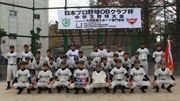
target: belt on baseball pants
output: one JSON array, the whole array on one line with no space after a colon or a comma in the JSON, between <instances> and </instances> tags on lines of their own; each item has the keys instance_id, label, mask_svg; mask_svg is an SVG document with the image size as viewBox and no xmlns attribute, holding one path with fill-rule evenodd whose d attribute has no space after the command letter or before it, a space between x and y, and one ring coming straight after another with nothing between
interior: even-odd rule
<instances>
[{"instance_id":1,"label":"belt on baseball pants","mask_svg":"<svg viewBox=\"0 0 180 101\"><path fill-rule=\"evenodd\" d=\"M15 65L17 64L7 64L11 66Z\"/></svg>"},{"instance_id":2,"label":"belt on baseball pants","mask_svg":"<svg viewBox=\"0 0 180 101\"><path fill-rule=\"evenodd\" d=\"M29 83L27 82L20 82L23 83Z\"/></svg>"},{"instance_id":3,"label":"belt on baseball pants","mask_svg":"<svg viewBox=\"0 0 180 101\"><path fill-rule=\"evenodd\" d=\"M117 81L121 81L121 79L116 79Z\"/></svg>"},{"instance_id":4,"label":"belt on baseball pants","mask_svg":"<svg viewBox=\"0 0 180 101\"><path fill-rule=\"evenodd\" d=\"M142 61L147 61L147 59L143 59Z\"/></svg>"}]
</instances>

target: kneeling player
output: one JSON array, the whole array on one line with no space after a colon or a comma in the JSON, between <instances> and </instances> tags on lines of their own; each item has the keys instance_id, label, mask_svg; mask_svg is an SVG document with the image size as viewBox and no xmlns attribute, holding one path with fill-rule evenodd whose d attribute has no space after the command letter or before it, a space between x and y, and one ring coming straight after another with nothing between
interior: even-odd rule
<instances>
[{"instance_id":1,"label":"kneeling player","mask_svg":"<svg viewBox=\"0 0 180 101\"><path fill-rule=\"evenodd\" d=\"M108 83L95 83L97 84L93 83L90 85L91 90L92 88L93 90L92 94L93 93L95 93L97 88L105 87L105 89L109 94L110 92L108 87ZM92 82L94 82L93 75L104 74L105 75L107 74L103 71L101 71L101 63L97 63L96 68L96 72L95 70L92 74ZM106 75L105 81L107 81L106 77L107 79L107 77Z\"/></svg>"},{"instance_id":2,"label":"kneeling player","mask_svg":"<svg viewBox=\"0 0 180 101\"><path fill-rule=\"evenodd\" d=\"M117 86L120 85L121 87L122 94L123 93L125 93L125 89L124 91L125 87L131 86L130 85L130 81L128 73L127 75L127 70L121 66L121 59L117 59L116 62L116 66L118 67L113 68L110 73L110 78L109 83L110 89L113 89L113 94L115 94L117 90ZM128 81L127 83L124 79L124 75L126 75Z\"/></svg>"},{"instance_id":3,"label":"kneeling player","mask_svg":"<svg viewBox=\"0 0 180 101\"><path fill-rule=\"evenodd\" d=\"M66 67L66 62L67 61L63 60L61 62L61 68L57 70L57 72L55 74L55 78L52 83L52 88L57 88L57 93L60 93L61 91L60 86L66 86L66 93L69 93L69 89L73 78L72 75L71 71L67 68ZM69 81L68 81L70 76L71 80ZM55 81L58 79L60 81Z\"/></svg>"},{"instance_id":4,"label":"kneeling player","mask_svg":"<svg viewBox=\"0 0 180 101\"><path fill-rule=\"evenodd\" d=\"M71 84L71 88L74 88L75 86L75 94L78 94L79 89L82 88L83 88L83 93L85 94L88 92L85 92L90 90L90 86L88 84L88 80L89 74L86 68L85 70L83 67L84 65L84 61L80 60L78 65L79 67L79 69L75 70L74 75L74 84ZM75 83L79 80L82 80L82 82L79 82ZM83 85L81 85L81 83L86 83ZM77 84L80 83L78 84L80 85L78 85Z\"/></svg>"},{"instance_id":5,"label":"kneeling player","mask_svg":"<svg viewBox=\"0 0 180 101\"><path fill-rule=\"evenodd\" d=\"M25 69L26 63L22 61L23 62L20 62L21 69L17 71L16 75L12 84L11 88L13 88L13 87L19 90L20 91L16 94L21 94L21 93L26 86L27 90L27 93L30 94L31 94L30 90L31 86L31 76L29 70ZM19 81L18 83L14 83L18 81Z\"/></svg>"},{"instance_id":6,"label":"kneeling player","mask_svg":"<svg viewBox=\"0 0 180 101\"><path fill-rule=\"evenodd\" d=\"M135 60L134 62L135 68L132 68L130 72L131 82L131 88L130 86L131 90L130 93L134 93L134 87L136 86L140 86L140 90L144 93L146 93L145 90L147 87L147 86L151 86L153 83L152 82L148 77L145 72L143 68L140 68L140 61L139 60ZM144 76L148 81L143 81Z\"/></svg>"},{"instance_id":7,"label":"kneeling player","mask_svg":"<svg viewBox=\"0 0 180 101\"><path fill-rule=\"evenodd\" d=\"M43 64L43 70L39 72L38 76L34 84L35 89L36 88L39 88L38 94L42 92L43 89L41 88L47 87L49 91L49 94L52 93L51 90L51 85L52 77L52 73L49 69L48 71L48 63L46 62L44 63ZM39 81L41 82L38 82Z\"/></svg>"},{"instance_id":8,"label":"kneeling player","mask_svg":"<svg viewBox=\"0 0 180 101\"><path fill-rule=\"evenodd\" d=\"M166 67L166 61L165 60L161 60L160 65L161 63L160 67L161 65L161 68L157 69L154 74L155 74L154 81L156 89L155 93L158 93L159 92L159 88L158 85L161 84L171 84L165 89L170 93L172 93L171 88L172 87L175 85L177 85L177 83L174 77L173 76L171 71L167 68ZM171 80L167 80L168 75L169 76L173 79Z\"/></svg>"}]
</instances>

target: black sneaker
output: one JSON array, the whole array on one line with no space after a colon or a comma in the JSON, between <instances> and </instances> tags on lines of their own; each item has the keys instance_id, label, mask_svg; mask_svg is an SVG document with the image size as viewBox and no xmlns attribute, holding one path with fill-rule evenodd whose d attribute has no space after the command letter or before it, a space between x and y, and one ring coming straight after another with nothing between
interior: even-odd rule
<instances>
[{"instance_id":1,"label":"black sneaker","mask_svg":"<svg viewBox=\"0 0 180 101\"><path fill-rule=\"evenodd\" d=\"M117 87L116 85L113 89L113 94L116 94Z\"/></svg>"},{"instance_id":2,"label":"black sneaker","mask_svg":"<svg viewBox=\"0 0 180 101\"><path fill-rule=\"evenodd\" d=\"M92 94L93 93L97 92L96 91L96 88L93 88Z\"/></svg>"},{"instance_id":3,"label":"black sneaker","mask_svg":"<svg viewBox=\"0 0 180 101\"><path fill-rule=\"evenodd\" d=\"M134 89L131 89L130 92L130 94L133 94L134 93Z\"/></svg>"},{"instance_id":4,"label":"black sneaker","mask_svg":"<svg viewBox=\"0 0 180 101\"><path fill-rule=\"evenodd\" d=\"M109 88L107 87L105 87L106 92L109 93L110 93Z\"/></svg>"},{"instance_id":5,"label":"black sneaker","mask_svg":"<svg viewBox=\"0 0 180 101\"><path fill-rule=\"evenodd\" d=\"M78 90L79 91L76 87L75 89L75 93L73 94L78 94Z\"/></svg>"},{"instance_id":6,"label":"black sneaker","mask_svg":"<svg viewBox=\"0 0 180 101\"><path fill-rule=\"evenodd\" d=\"M58 94L61 93L61 90L58 86L57 91Z\"/></svg>"},{"instance_id":7,"label":"black sneaker","mask_svg":"<svg viewBox=\"0 0 180 101\"><path fill-rule=\"evenodd\" d=\"M162 84L161 87L162 89L166 89L164 84Z\"/></svg>"},{"instance_id":8,"label":"black sneaker","mask_svg":"<svg viewBox=\"0 0 180 101\"><path fill-rule=\"evenodd\" d=\"M155 85L154 87L153 85L153 89L156 89Z\"/></svg>"},{"instance_id":9,"label":"black sneaker","mask_svg":"<svg viewBox=\"0 0 180 101\"><path fill-rule=\"evenodd\" d=\"M9 86L7 86L6 90L8 90L12 87Z\"/></svg>"},{"instance_id":10,"label":"black sneaker","mask_svg":"<svg viewBox=\"0 0 180 101\"><path fill-rule=\"evenodd\" d=\"M156 89L155 93L159 93L158 89L157 91Z\"/></svg>"},{"instance_id":11,"label":"black sneaker","mask_svg":"<svg viewBox=\"0 0 180 101\"><path fill-rule=\"evenodd\" d=\"M122 93L125 94L126 93L124 89L121 89Z\"/></svg>"},{"instance_id":12,"label":"black sneaker","mask_svg":"<svg viewBox=\"0 0 180 101\"><path fill-rule=\"evenodd\" d=\"M31 91L34 91L35 90L34 86L32 89L31 87Z\"/></svg>"},{"instance_id":13,"label":"black sneaker","mask_svg":"<svg viewBox=\"0 0 180 101\"><path fill-rule=\"evenodd\" d=\"M27 89L27 94L31 94L30 89Z\"/></svg>"},{"instance_id":14,"label":"black sneaker","mask_svg":"<svg viewBox=\"0 0 180 101\"><path fill-rule=\"evenodd\" d=\"M69 89L70 88L66 87L66 93L69 93Z\"/></svg>"},{"instance_id":15,"label":"black sneaker","mask_svg":"<svg viewBox=\"0 0 180 101\"><path fill-rule=\"evenodd\" d=\"M42 92L42 88L39 88L39 91L36 93L40 94Z\"/></svg>"},{"instance_id":16,"label":"black sneaker","mask_svg":"<svg viewBox=\"0 0 180 101\"><path fill-rule=\"evenodd\" d=\"M173 93L170 88L166 88L166 89L169 93Z\"/></svg>"},{"instance_id":17,"label":"black sneaker","mask_svg":"<svg viewBox=\"0 0 180 101\"><path fill-rule=\"evenodd\" d=\"M143 92L141 93L146 93L143 87L140 87L140 90Z\"/></svg>"},{"instance_id":18,"label":"black sneaker","mask_svg":"<svg viewBox=\"0 0 180 101\"><path fill-rule=\"evenodd\" d=\"M21 94L22 90L22 88L16 88L19 90L17 94Z\"/></svg>"},{"instance_id":19,"label":"black sneaker","mask_svg":"<svg viewBox=\"0 0 180 101\"><path fill-rule=\"evenodd\" d=\"M83 93L86 94L87 94L86 90L84 89L83 88Z\"/></svg>"},{"instance_id":20,"label":"black sneaker","mask_svg":"<svg viewBox=\"0 0 180 101\"><path fill-rule=\"evenodd\" d=\"M52 92L50 87L48 90L49 92L47 93L51 94Z\"/></svg>"}]
</instances>

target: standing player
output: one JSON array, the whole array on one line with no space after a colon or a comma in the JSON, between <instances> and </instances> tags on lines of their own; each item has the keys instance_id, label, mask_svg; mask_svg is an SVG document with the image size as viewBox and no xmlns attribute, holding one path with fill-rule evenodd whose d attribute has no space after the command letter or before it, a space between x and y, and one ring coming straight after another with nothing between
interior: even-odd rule
<instances>
[{"instance_id":1,"label":"standing player","mask_svg":"<svg viewBox=\"0 0 180 101\"><path fill-rule=\"evenodd\" d=\"M135 60L139 60L140 62L140 67L144 67L142 65L142 60L139 56L139 52L137 50L134 55L131 59L131 66L132 64L131 68L133 68L135 66L134 63Z\"/></svg>"},{"instance_id":2,"label":"standing player","mask_svg":"<svg viewBox=\"0 0 180 101\"><path fill-rule=\"evenodd\" d=\"M72 65L71 60L70 62L67 58L67 55L64 54L62 57L62 59L66 61L66 68L71 69L72 69ZM60 64L62 60L61 60L58 65L59 68L61 65L62 64Z\"/></svg>"},{"instance_id":3,"label":"standing player","mask_svg":"<svg viewBox=\"0 0 180 101\"><path fill-rule=\"evenodd\" d=\"M31 62L30 60L31 63L33 60L33 56L34 58L33 54L29 51L29 46L25 44L24 46L24 50L20 55L21 61L25 61L25 57L27 56L30 57Z\"/></svg>"},{"instance_id":4,"label":"standing player","mask_svg":"<svg viewBox=\"0 0 180 101\"><path fill-rule=\"evenodd\" d=\"M28 56L25 57L25 61L26 65L25 68L31 72L29 73L32 73L34 69L32 66L32 63L30 61L30 57Z\"/></svg>"},{"instance_id":5,"label":"standing player","mask_svg":"<svg viewBox=\"0 0 180 101\"><path fill-rule=\"evenodd\" d=\"M101 70L105 72L108 79L109 81L109 72L110 72L112 68L110 63L108 61L107 63L107 58L108 57L104 56L100 59L102 60L101 67L102 67Z\"/></svg>"},{"instance_id":6,"label":"standing player","mask_svg":"<svg viewBox=\"0 0 180 101\"><path fill-rule=\"evenodd\" d=\"M120 44L118 44L117 47L118 50L114 53L117 53L118 54L120 59L123 58L124 52L123 50L122 52L122 45Z\"/></svg>"},{"instance_id":7,"label":"standing player","mask_svg":"<svg viewBox=\"0 0 180 101\"><path fill-rule=\"evenodd\" d=\"M124 91L125 87L131 86L130 85L130 81L128 73L127 75L127 70L121 66L121 59L117 59L116 62L116 67L111 70L110 74L110 78L109 83L110 89L113 89L113 94L115 94L117 90L117 86L120 85L121 85L121 90L124 95L125 93L125 89ZM124 81L124 75L127 77L128 81L129 82Z\"/></svg>"},{"instance_id":8,"label":"standing player","mask_svg":"<svg viewBox=\"0 0 180 101\"><path fill-rule=\"evenodd\" d=\"M177 83L174 77L173 76L171 71L167 68L166 67L166 62L167 61L163 60L160 62L161 66L160 64L161 68L157 69L154 74L155 74L154 81L154 82L156 89L155 93L158 93L159 92L159 88L158 85L161 84L171 84L165 89L170 93L172 93L171 88L172 87L175 85L177 85ZM167 80L167 77L170 76L172 80Z\"/></svg>"},{"instance_id":9,"label":"standing player","mask_svg":"<svg viewBox=\"0 0 180 101\"><path fill-rule=\"evenodd\" d=\"M131 82L131 88L130 86L131 90L130 93L134 93L134 87L136 86L140 86L140 90L144 93L146 93L145 90L145 89L147 86L151 86L153 83L148 77L145 72L143 68L140 68L140 61L139 60L135 60L134 63L135 64L135 68L132 68L130 72ZM143 81L144 76L148 81Z\"/></svg>"},{"instance_id":10,"label":"standing player","mask_svg":"<svg viewBox=\"0 0 180 101\"><path fill-rule=\"evenodd\" d=\"M50 49L47 50L47 55L44 59L44 62L49 62L49 58L50 58L52 53Z\"/></svg>"},{"instance_id":11,"label":"standing player","mask_svg":"<svg viewBox=\"0 0 180 101\"><path fill-rule=\"evenodd\" d=\"M75 43L71 43L70 48L72 49L70 50L69 50L66 54L70 61L73 62L74 60L74 56L78 56L79 50L75 49Z\"/></svg>"},{"instance_id":12,"label":"standing player","mask_svg":"<svg viewBox=\"0 0 180 101\"><path fill-rule=\"evenodd\" d=\"M87 61L87 57L83 55L83 51L79 51L79 60L83 60L85 63Z\"/></svg>"},{"instance_id":13,"label":"standing player","mask_svg":"<svg viewBox=\"0 0 180 101\"><path fill-rule=\"evenodd\" d=\"M145 42L141 41L140 43L140 47L142 47L136 50L140 52L140 56L139 56L142 60L142 64L146 74L148 75L148 62L149 54L150 54L148 49L146 48L145 47Z\"/></svg>"},{"instance_id":14,"label":"standing player","mask_svg":"<svg viewBox=\"0 0 180 101\"><path fill-rule=\"evenodd\" d=\"M52 73L54 75L56 70L58 69L56 62L54 62L54 58L51 56L50 58L49 56L48 68Z\"/></svg>"},{"instance_id":15,"label":"standing player","mask_svg":"<svg viewBox=\"0 0 180 101\"><path fill-rule=\"evenodd\" d=\"M40 60L43 64L44 62L44 58L41 56L41 52L40 51L36 51L36 56L39 56L40 58ZM35 61L35 56L33 59L33 63L37 61Z\"/></svg>"},{"instance_id":16,"label":"standing player","mask_svg":"<svg viewBox=\"0 0 180 101\"><path fill-rule=\"evenodd\" d=\"M31 94L30 90L31 86L31 77L30 73L26 68L25 70L26 63L23 61L20 62L21 69L17 71L16 75L13 82L11 86L11 88L15 88L19 90L17 94L21 94L21 93L25 87L26 89L27 87L27 93L30 94ZM19 81L19 83L16 82Z\"/></svg>"},{"instance_id":17,"label":"standing player","mask_svg":"<svg viewBox=\"0 0 180 101\"><path fill-rule=\"evenodd\" d=\"M93 89L93 92L91 93L95 93L97 88L105 87L106 92L109 93L110 93L108 86L110 84L106 83L102 83L94 84L92 83L90 86L91 89ZM92 82L94 82L93 75L103 74L107 75L106 74L104 71L101 71L101 64L99 63L97 63L96 68L96 72L95 70L92 74ZM105 80L107 83L107 76L106 76Z\"/></svg>"},{"instance_id":18,"label":"standing player","mask_svg":"<svg viewBox=\"0 0 180 101\"><path fill-rule=\"evenodd\" d=\"M44 63L43 64L43 70L39 72L38 76L34 84L35 89L36 88L39 88L38 94L40 94L42 91L42 87L48 87L49 93L49 94L53 93L51 91L51 83L53 76L52 77L52 73L49 69L48 71L48 63L46 62Z\"/></svg>"},{"instance_id":19,"label":"standing player","mask_svg":"<svg viewBox=\"0 0 180 101\"><path fill-rule=\"evenodd\" d=\"M61 68L57 70L57 72L55 74L55 78L52 83L52 88L57 88L57 93L60 93L61 91L60 86L66 86L66 93L69 93L69 89L73 78L71 71L67 68L66 67L66 61L62 60L64 61L61 61ZM70 81L69 80L68 82L69 78L71 78ZM56 81L57 80L59 81Z\"/></svg>"},{"instance_id":20,"label":"standing player","mask_svg":"<svg viewBox=\"0 0 180 101\"><path fill-rule=\"evenodd\" d=\"M6 89L7 90L11 89L10 88L10 84L11 78L12 76L11 75L12 73L14 78L15 77L17 70L17 65L19 62L19 60L18 55L19 57L18 53L14 52L15 48L14 49L14 45L10 45L10 52L6 53L5 57L7 60L7 65L8 63L7 68L7 83L8 85Z\"/></svg>"},{"instance_id":21,"label":"standing player","mask_svg":"<svg viewBox=\"0 0 180 101\"><path fill-rule=\"evenodd\" d=\"M124 52L124 58L120 59L122 60L122 67L124 67L127 71L129 74L129 68L131 68L131 60L127 57L129 57L129 53L128 52Z\"/></svg>"},{"instance_id":22,"label":"standing player","mask_svg":"<svg viewBox=\"0 0 180 101\"><path fill-rule=\"evenodd\" d=\"M84 64L84 61L80 60L82 61L79 61L79 65L78 63L79 69L75 70L74 75L74 82L75 83L71 84L71 88L74 88L75 86L75 94L78 94L79 90L79 88L83 88L83 93L85 94L88 92L85 92L90 90L90 86L88 84L88 80L89 74L87 70L83 68ZM76 78L83 78L81 79L85 78L86 80L85 81L85 85L83 86L76 85Z\"/></svg>"},{"instance_id":23,"label":"standing player","mask_svg":"<svg viewBox=\"0 0 180 101\"><path fill-rule=\"evenodd\" d=\"M79 57L78 56L74 56L74 61L72 63L72 72L73 74L75 70L79 68L78 64L79 60Z\"/></svg>"},{"instance_id":24,"label":"standing player","mask_svg":"<svg viewBox=\"0 0 180 101\"><path fill-rule=\"evenodd\" d=\"M119 56L118 53L114 53L113 56L113 60L110 61L109 63L110 63L112 68L116 67L116 60L117 60Z\"/></svg>"},{"instance_id":25,"label":"standing player","mask_svg":"<svg viewBox=\"0 0 180 101\"><path fill-rule=\"evenodd\" d=\"M57 64L61 63L62 58L64 54L64 52L63 51L59 51L59 56L56 61Z\"/></svg>"},{"instance_id":26,"label":"standing player","mask_svg":"<svg viewBox=\"0 0 180 101\"><path fill-rule=\"evenodd\" d=\"M94 44L94 50L95 51L91 52L90 56L92 57L94 62L99 63L97 62L101 62L101 58L103 54L102 52L98 52L99 45L98 47L97 43L95 46Z\"/></svg>"},{"instance_id":27,"label":"standing player","mask_svg":"<svg viewBox=\"0 0 180 101\"><path fill-rule=\"evenodd\" d=\"M101 43L100 41L99 46L98 52L99 52L103 53L107 51L108 50L104 49L104 45L102 41Z\"/></svg>"},{"instance_id":28,"label":"standing player","mask_svg":"<svg viewBox=\"0 0 180 101\"><path fill-rule=\"evenodd\" d=\"M113 56L114 52L111 51L111 45L107 45L106 48L107 52L105 52L104 51L103 56L106 56L107 57L107 61L110 62L112 59L113 61Z\"/></svg>"},{"instance_id":29,"label":"standing player","mask_svg":"<svg viewBox=\"0 0 180 101\"><path fill-rule=\"evenodd\" d=\"M41 70L43 70L43 64L40 60L40 56L36 56L35 59L35 61L32 65L32 66L35 70L35 75L33 76L33 80L35 83L36 78Z\"/></svg>"}]
</instances>

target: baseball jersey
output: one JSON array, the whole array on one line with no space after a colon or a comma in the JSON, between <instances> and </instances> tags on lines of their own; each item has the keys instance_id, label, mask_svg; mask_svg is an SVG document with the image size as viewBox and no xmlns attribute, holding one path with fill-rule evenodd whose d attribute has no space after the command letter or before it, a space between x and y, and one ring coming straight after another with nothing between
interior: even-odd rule
<instances>
[{"instance_id":1,"label":"baseball jersey","mask_svg":"<svg viewBox=\"0 0 180 101\"><path fill-rule=\"evenodd\" d=\"M47 55L44 59L44 62L49 62L49 57Z\"/></svg>"},{"instance_id":2,"label":"baseball jersey","mask_svg":"<svg viewBox=\"0 0 180 101\"><path fill-rule=\"evenodd\" d=\"M33 57L34 57L32 53L30 51L26 53L24 52L23 51L20 55L20 59L21 57L22 61L25 61L25 57L28 57L26 56L30 57L31 60Z\"/></svg>"},{"instance_id":3,"label":"baseball jersey","mask_svg":"<svg viewBox=\"0 0 180 101\"><path fill-rule=\"evenodd\" d=\"M135 65L134 64L134 61L137 60L139 60L140 61L140 65L142 65L142 59L139 57L140 58L136 59L134 55L131 59L131 64Z\"/></svg>"},{"instance_id":4,"label":"baseball jersey","mask_svg":"<svg viewBox=\"0 0 180 101\"><path fill-rule=\"evenodd\" d=\"M103 52L107 52L107 50L105 49L102 50L98 49L98 52L105 53Z\"/></svg>"},{"instance_id":5,"label":"baseball jersey","mask_svg":"<svg viewBox=\"0 0 180 101\"><path fill-rule=\"evenodd\" d=\"M5 58L8 60L8 64L17 64L17 59L19 55L19 54L15 52L11 53L9 52L5 54Z\"/></svg>"},{"instance_id":6,"label":"baseball jersey","mask_svg":"<svg viewBox=\"0 0 180 101\"><path fill-rule=\"evenodd\" d=\"M33 68L31 61L30 63L30 60L28 64L27 62L25 67L27 70L34 69L34 66Z\"/></svg>"},{"instance_id":7,"label":"baseball jersey","mask_svg":"<svg viewBox=\"0 0 180 101\"><path fill-rule=\"evenodd\" d=\"M124 58L123 55L124 55L124 51L119 52L118 51L114 52L116 53L120 56L118 57L119 59Z\"/></svg>"},{"instance_id":8,"label":"baseball jersey","mask_svg":"<svg viewBox=\"0 0 180 101\"><path fill-rule=\"evenodd\" d=\"M28 78L31 77L29 70L25 69L26 70L20 70L22 69L18 70L15 77L17 77L19 82L28 82Z\"/></svg>"},{"instance_id":9,"label":"baseball jersey","mask_svg":"<svg viewBox=\"0 0 180 101\"><path fill-rule=\"evenodd\" d=\"M41 81L39 82L47 83L50 79L50 78L54 77L52 76L52 72L49 70L45 71L43 70L39 72L38 79Z\"/></svg>"},{"instance_id":10,"label":"baseball jersey","mask_svg":"<svg viewBox=\"0 0 180 101\"><path fill-rule=\"evenodd\" d=\"M82 60L85 62L87 61L87 57L85 56L81 57L79 57L79 61Z\"/></svg>"},{"instance_id":11,"label":"baseball jersey","mask_svg":"<svg viewBox=\"0 0 180 101\"><path fill-rule=\"evenodd\" d=\"M71 71L70 70L66 68L67 69L63 70L60 68L60 70L59 68L55 74L55 76L57 76L59 81L62 82L68 81L70 76L72 75Z\"/></svg>"},{"instance_id":12,"label":"baseball jersey","mask_svg":"<svg viewBox=\"0 0 180 101\"><path fill-rule=\"evenodd\" d=\"M40 58L40 62L44 63L44 59L41 55ZM37 62L35 60L35 56L33 59L33 63Z\"/></svg>"},{"instance_id":13,"label":"baseball jersey","mask_svg":"<svg viewBox=\"0 0 180 101\"><path fill-rule=\"evenodd\" d=\"M93 61L91 61L90 65L87 60L84 64L84 68L88 70L89 74L93 74L92 73L96 67L96 63Z\"/></svg>"},{"instance_id":14,"label":"baseball jersey","mask_svg":"<svg viewBox=\"0 0 180 101\"><path fill-rule=\"evenodd\" d=\"M66 53L67 56L72 63L74 60L74 56L80 56L78 55L79 51L80 50L75 49L74 51L70 50Z\"/></svg>"},{"instance_id":15,"label":"baseball jersey","mask_svg":"<svg viewBox=\"0 0 180 101\"><path fill-rule=\"evenodd\" d=\"M48 68L52 73L53 71L54 73L55 69L59 69L57 67L57 65L54 61L52 64L49 62L48 63Z\"/></svg>"},{"instance_id":16,"label":"baseball jersey","mask_svg":"<svg viewBox=\"0 0 180 101\"><path fill-rule=\"evenodd\" d=\"M76 71L75 69L74 76L74 77L79 78L85 78L89 77L89 74L87 70L85 69L82 70L78 69Z\"/></svg>"},{"instance_id":17,"label":"baseball jersey","mask_svg":"<svg viewBox=\"0 0 180 101\"><path fill-rule=\"evenodd\" d=\"M115 80L119 79L124 80L124 76L127 72L128 71L124 68L122 67L118 68L116 67L112 69L110 73L112 76L113 74L113 80Z\"/></svg>"},{"instance_id":18,"label":"baseball jersey","mask_svg":"<svg viewBox=\"0 0 180 101\"><path fill-rule=\"evenodd\" d=\"M93 77L93 75L103 74L107 75L106 74L104 71L100 71L99 73L96 71L95 70L92 74L92 79ZM106 75L105 77L107 77Z\"/></svg>"},{"instance_id":19,"label":"baseball jersey","mask_svg":"<svg viewBox=\"0 0 180 101\"><path fill-rule=\"evenodd\" d=\"M131 67L131 60L129 58L126 60L123 58L121 59L122 63L122 67L127 68L127 67Z\"/></svg>"},{"instance_id":20,"label":"baseball jersey","mask_svg":"<svg viewBox=\"0 0 180 101\"><path fill-rule=\"evenodd\" d=\"M140 48L136 50L140 53L139 58L140 56L142 60L147 59L149 58L147 56L150 54L148 49L146 48L142 49Z\"/></svg>"},{"instance_id":21,"label":"baseball jersey","mask_svg":"<svg viewBox=\"0 0 180 101\"><path fill-rule=\"evenodd\" d=\"M160 61L163 56L163 51L156 51L154 52L153 53L152 57L156 59L154 60L157 62L159 62L159 59Z\"/></svg>"},{"instance_id":22,"label":"baseball jersey","mask_svg":"<svg viewBox=\"0 0 180 101\"><path fill-rule=\"evenodd\" d=\"M142 81L144 77L146 74L144 70L144 69L139 67L139 69L133 68L130 70L130 75L134 76L133 77L133 81L138 82Z\"/></svg>"},{"instance_id":23,"label":"baseball jersey","mask_svg":"<svg viewBox=\"0 0 180 101\"><path fill-rule=\"evenodd\" d=\"M38 63L36 62L32 64L32 66L35 70L36 75L38 75L41 70L42 68L43 70L43 63L41 62Z\"/></svg>"},{"instance_id":24,"label":"baseball jersey","mask_svg":"<svg viewBox=\"0 0 180 101\"><path fill-rule=\"evenodd\" d=\"M91 52L90 56L92 57L94 62L98 62L101 61L101 56L102 58L103 54L104 53L98 52L92 51L94 52Z\"/></svg>"},{"instance_id":25,"label":"baseball jersey","mask_svg":"<svg viewBox=\"0 0 180 101\"><path fill-rule=\"evenodd\" d=\"M172 72L167 68L166 67L164 71L160 68L156 70L154 74L155 74L155 77L156 75L158 80L163 80L167 79L167 77L172 75Z\"/></svg>"},{"instance_id":26,"label":"baseball jersey","mask_svg":"<svg viewBox=\"0 0 180 101\"><path fill-rule=\"evenodd\" d=\"M72 69L72 65L71 61L67 60L66 61L66 68L70 69L71 67ZM63 60L61 60L58 65L58 67L61 67L61 61Z\"/></svg>"},{"instance_id":27,"label":"baseball jersey","mask_svg":"<svg viewBox=\"0 0 180 101\"><path fill-rule=\"evenodd\" d=\"M102 61L101 66L101 70L105 72L109 72L110 69L112 69L111 64L108 62L107 61L106 66Z\"/></svg>"},{"instance_id":28,"label":"baseball jersey","mask_svg":"<svg viewBox=\"0 0 180 101\"><path fill-rule=\"evenodd\" d=\"M110 60L109 63L110 63L112 68L116 67L116 60L112 59L114 60Z\"/></svg>"},{"instance_id":29,"label":"baseball jersey","mask_svg":"<svg viewBox=\"0 0 180 101\"><path fill-rule=\"evenodd\" d=\"M113 56L114 52L105 52L104 51L103 56L106 56L107 57L107 61L110 62L108 61L113 60Z\"/></svg>"},{"instance_id":30,"label":"baseball jersey","mask_svg":"<svg viewBox=\"0 0 180 101\"><path fill-rule=\"evenodd\" d=\"M73 72L77 69L79 68L78 63L75 63L75 61L73 62L72 63Z\"/></svg>"},{"instance_id":31,"label":"baseball jersey","mask_svg":"<svg viewBox=\"0 0 180 101\"><path fill-rule=\"evenodd\" d=\"M59 56L56 61L57 64L59 64L62 60L61 56L60 58Z\"/></svg>"}]
</instances>

